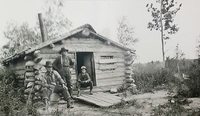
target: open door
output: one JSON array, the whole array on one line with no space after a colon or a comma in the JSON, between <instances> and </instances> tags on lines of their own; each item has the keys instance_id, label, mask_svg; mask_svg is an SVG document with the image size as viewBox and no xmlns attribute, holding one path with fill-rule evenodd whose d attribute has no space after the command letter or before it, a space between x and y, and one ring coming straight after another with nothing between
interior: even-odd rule
<instances>
[{"instance_id":1,"label":"open door","mask_svg":"<svg viewBox=\"0 0 200 116\"><path fill-rule=\"evenodd\" d=\"M95 69L95 65L94 61L93 52L77 52L76 54L77 64L77 68L78 74L81 73L81 66L86 66L87 69L86 70L90 77L93 82L93 85L96 86L96 80Z\"/></svg>"}]
</instances>

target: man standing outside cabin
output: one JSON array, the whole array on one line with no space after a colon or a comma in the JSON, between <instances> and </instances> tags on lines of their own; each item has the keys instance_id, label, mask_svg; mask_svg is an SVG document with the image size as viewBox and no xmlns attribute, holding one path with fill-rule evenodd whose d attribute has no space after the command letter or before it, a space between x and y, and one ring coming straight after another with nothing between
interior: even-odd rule
<instances>
[{"instance_id":1,"label":"man standing outside cabin","mask_svg":"<svg viewBox=\"0 0 200 116\"><path fill-rule=\"evenodd\" d=\"M52 65L51 61L46 61L46 64L44 65L47 71L46 72L44 76L45 80L46 78L46 82L45 86L53 91L52 92L52 93L56 93L64 95L63 96L65 101L67 101L67 108L74 108L71 105L69 91L68 93L68 88L66 86L64 81L61 77L58 72L52 69Z\"/></svg>"},{"instance_id":2,"label":"man standing outside cabin","mask_svg":"<svg viewBox=\"0 0 200 116\"><path fill-rule=\"evenodd\" d=\"M80 88L82 87L86 87L90 86L90 95L94 94L92 93L93 85L93 84L89 75L86 71L86 67L84 66L81 67L81 72L78 76L77 80L77 84L78 92L77 97L81 96L80 95Z\"/></svg>"},{"instance_id":3,"label":"man standing outside cabin","mask_svg":"<svg viewBox=\"0 0 200 116\"><path fill-rule=\"evenodd\" d=\"M62 47L60 51L59 50L59 54L61 54L61 56L58 56L53 63L53 69L55 69L61 76L66 83L68 88L69 93L71 97L72 98L73 98L72 93L73 92L72 89L71 73L70 68L72 67L74 68L75 61L73 60L68 56L68 52L69 50L63 47Z\"/></svg>"}]
</instances>

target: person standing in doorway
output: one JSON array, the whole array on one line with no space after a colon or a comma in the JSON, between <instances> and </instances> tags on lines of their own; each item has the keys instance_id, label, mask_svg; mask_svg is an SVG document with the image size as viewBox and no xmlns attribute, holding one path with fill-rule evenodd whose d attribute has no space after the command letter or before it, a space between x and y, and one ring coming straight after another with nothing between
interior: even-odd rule
<instances>
[{"instance_id":1,"label":"person standing in doorway","mask_svg":"<svg viewBox=\"0 0 200 116\"><path fill-rule=\"evenodd\" d=\"M74 67L72 68L74 68L75 61L71 59L68 55L68 52L69 50L63 47L62 47L60 51L59 50L59 54L61 54L61 56L58 56L53 63L53 69L57 71L61 76L65 82L66 82L69 93L71 97L72 98L73 98L72 93L73 92L72 88L71 73L70 68Z\"/></svg>"}]
</instances>

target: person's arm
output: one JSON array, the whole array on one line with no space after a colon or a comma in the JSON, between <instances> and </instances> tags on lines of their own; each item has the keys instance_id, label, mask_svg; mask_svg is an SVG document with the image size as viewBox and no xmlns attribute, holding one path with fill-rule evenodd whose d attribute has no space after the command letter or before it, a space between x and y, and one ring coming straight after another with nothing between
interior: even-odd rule
<instances>
[{"instance_id":1,"label":"person's arm","mask_svg":"<svg viewBox=\"0 0 200 116\"><path fill-rule=\"evenodd\" d=\"M45 73L44 77L41 78L42 83L43 87L45 87L50 88L49 81Z\"/></svg>"},{"instance_id":2,"label":"person's arm","mask_svg":"<svg viewBox=\"0 0 200 116\"><path fill-rule=\"evenodd\" d=\"M91 81L91 79L88 73L86 73L87 80L85 81L87 82Z\"/></svg>"},{"instance_id":3,"label":"person's arm","mask_svg":"<svg viewBox=\"0 0 200 116\"><path fill-rule=\"evenodd\" d=\"M77 82L81 82L80 77L81 79L81 74L79 74L77 78Z\"/></svg>"},{"instance_id":4,"label":"person's arm","mask_svg":"<svg viewBox=\"0 0 200 116\"><path fill-rule=\"evenodd\" d=\"M74 68L75 62L75 60L70 58L71 57L68 57L69 61L69 63L70 67Z\"/></svg>"},{"instance_id":5,"label":"person's arm","mask_svg":"<svg viewBox=\"0 0 200 116\"><path fill-rule=\"evenodd\" d=\"M57 57L54 61L52 65L53 65L53 69L57 71L59 71L59 68L57 66L59 65L58 61L59 63L59 57Z\"/></svg>"},{"instance_id":6,"label":"person's arm","mask_svg":"<svg viewBox=\"0 0 200 116\"><path fill-rule=\"evenodd\" d=\"M54 70L54 72L53 72L55 76L55 77L59 82L62 86L64 84L65 86L65 81L63 80L58 72Z\"/></svg>"},{"instance_id":7,"label":"person's arm","mask_svg":"<svg viewBox=\"0 0 200 116\"><path fill-rule=\"evenodd\" d=\"M56 71L54 71L55 77L56 78L58 79L60 83L63 88L64 89L68 89L66 85L64 84L66 84L62 78L61 78L60 74Z\"/></svg>"}]
</instances>

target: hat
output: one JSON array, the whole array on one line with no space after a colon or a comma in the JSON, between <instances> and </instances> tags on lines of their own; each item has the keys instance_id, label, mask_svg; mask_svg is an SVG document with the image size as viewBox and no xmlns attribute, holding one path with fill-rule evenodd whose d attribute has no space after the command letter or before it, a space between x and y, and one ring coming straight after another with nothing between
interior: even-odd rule
<instances>
[{"instance_id":1,"label":"hat","mask_svg":"<svg viewBox=\"0 0 200 116\"><path fill-rule=\"evenodd\" d=\"M33 68L36 70L40 70L42 67L42 65L40 64L35 64Z\"/></svg>"},{"instance_id":2,"label":"hat","mask_svg":"<svg viewBox=\"0 0 200 116\"><path fill-rule=\"evenodd\" d=\"M35 63L39 63L43 58L41 57L37 57L33 60Z\"/></svg>"},{"instance_id":3,"label":"hat","mask_svg":"<svg viewBox=\"0 0 200 116\"><path fill-rule=\"evenodd\" d=\"M81 69L86 69L86 67L85 66L81 66Z\"/></svg>"},{"instance_id":4,"label":"hat","mask_svg":"<svg viewBox=\"0 0 200 116\"><path fill-rule=\"evenodd\" d=\"M63 51L67 51L68 53L69 50L63 47L62 47L60 51L59 50L60 55Z\"/></svg>"},{"instance_id":5,"label":"hat","mask_svg":"<svg viewBox=\"0 0 200 116\"><path fill-rule=\"evenodd\" d=\"M48 67L52 67L52 62L50 61L46 61L46 64L43 66Z\"/></svg>"}]
</instances>

